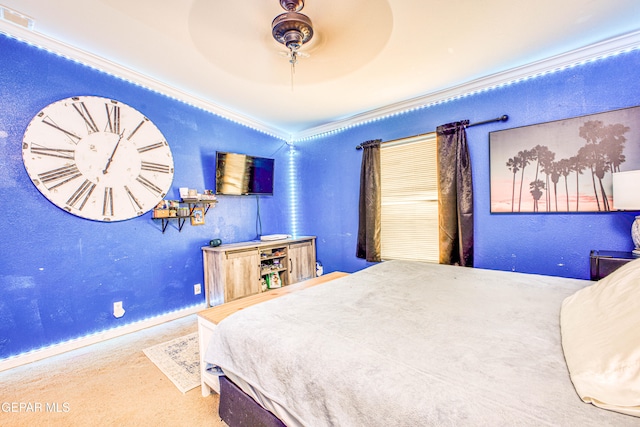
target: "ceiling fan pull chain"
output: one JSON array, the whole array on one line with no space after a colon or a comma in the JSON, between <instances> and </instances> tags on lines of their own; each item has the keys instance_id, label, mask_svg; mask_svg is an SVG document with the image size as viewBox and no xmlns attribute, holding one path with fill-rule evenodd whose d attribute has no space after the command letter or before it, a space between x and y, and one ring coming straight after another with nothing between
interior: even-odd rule
<instances>
[{"instance_id":1,"label":"ceiling fan pull chain","mask_svg":"<svg viewBox=\"0 0 640 427\"><path fill-rule=\"evenodd\" d=\"M290 61L291 65L291 90L293 93L294 83L295 65L295 62L292 60Z\"/></svg>"},{"instance_id":2,"label":"ceiling fan pull chain","mask_svg":"<svg viewBox=\"0 0 640 427\"><path fill-rule=\"evenodd\" d=\"M293 93L294 82L295 66L297 62L297 51L291 48L290 53L290 61L289 61L291 65L291 89Z\"/></svg>"}]
</instances>

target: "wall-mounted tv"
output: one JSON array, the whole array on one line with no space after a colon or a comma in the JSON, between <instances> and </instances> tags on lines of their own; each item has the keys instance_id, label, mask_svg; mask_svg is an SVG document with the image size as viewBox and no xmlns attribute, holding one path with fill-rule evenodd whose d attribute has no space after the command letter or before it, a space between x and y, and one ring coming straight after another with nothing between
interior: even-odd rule
<instances>
[{"instance_id":1,"label":"wall-mounted tv","mask_svg":"<svg viewBox=\"0 0 640 427\"><path fill-rule=\"evenodd\" d=\"M273 195L274 167L274 159L258 157L235 153L221 152L216 152L216 194L223 195Z\"/></svg>"}]
</instances>

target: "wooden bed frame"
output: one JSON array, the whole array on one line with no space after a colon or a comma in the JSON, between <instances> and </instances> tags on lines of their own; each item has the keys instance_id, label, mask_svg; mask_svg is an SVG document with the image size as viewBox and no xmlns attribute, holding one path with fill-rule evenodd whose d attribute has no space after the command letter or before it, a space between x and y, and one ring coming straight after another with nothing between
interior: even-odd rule
<instances>
[{"instance_id":1,"label":"wooden bed frame","mask_svg":"<svg viewBox=\"0 0 640 427\"><path fill-rule=\"evenodd\" d=\"M208 346L211 335L217 324L228 316L247 307L285 295L294 292L305 289L348 275L348 273L340 272L333 272L328 274L301 282L236 300L210 308L198 313L198 327L202 396L208 396L213 390L220 395L220 386L219 375L211 371L206 369L206 364L203 359Z\"/></svg>"}]
</instances>

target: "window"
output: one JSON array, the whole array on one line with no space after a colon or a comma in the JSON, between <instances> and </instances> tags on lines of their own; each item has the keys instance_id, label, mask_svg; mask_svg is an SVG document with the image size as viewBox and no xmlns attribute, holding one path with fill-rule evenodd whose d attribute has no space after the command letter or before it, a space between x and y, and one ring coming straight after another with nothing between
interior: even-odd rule
<instances>
[{"instance_id":1,"label":"window","mask_svg":"<svg viewBox=\"0 0 640 427\"><path fill-rule=\"evenodd\" d=\"M437 172L436 133L431 133L381 144L381 187L382 201L381 224L381 254L383 259L397 259L439 262L439 252Z\"/></svg>"}]
</instances>

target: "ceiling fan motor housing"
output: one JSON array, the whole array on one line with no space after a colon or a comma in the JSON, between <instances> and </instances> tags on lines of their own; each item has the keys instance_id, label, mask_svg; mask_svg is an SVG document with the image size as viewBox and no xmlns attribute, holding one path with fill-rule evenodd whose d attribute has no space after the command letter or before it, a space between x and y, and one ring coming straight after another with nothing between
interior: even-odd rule
<instances>
[{"instance_id":1,"label":"ceiling fan motor housing","mask_svg":"<svg viewBox=\"0 0 640 427\"><path fill-rule=\"evenodd\" d=\"M275 40L284 45L291 50L297 50L304 44L311 40L313 36L313 30L311 20L306 15L299 13L293 9L279 15L272 21L272 34ZM296 8L298 4L302 5L297 10L301 9L304 3L300 0L281 0L280 2L284 9L286 4Z\"/></svg>"}]
</instances>

